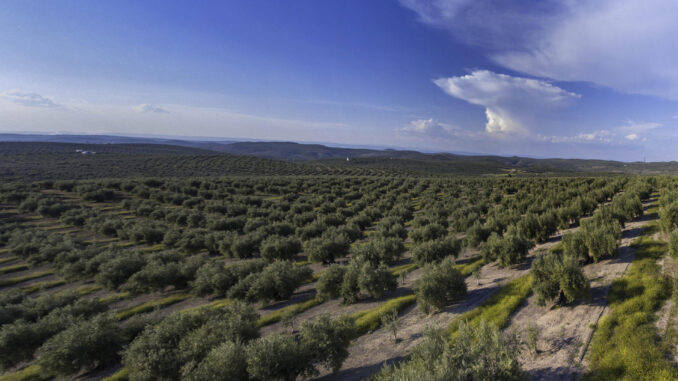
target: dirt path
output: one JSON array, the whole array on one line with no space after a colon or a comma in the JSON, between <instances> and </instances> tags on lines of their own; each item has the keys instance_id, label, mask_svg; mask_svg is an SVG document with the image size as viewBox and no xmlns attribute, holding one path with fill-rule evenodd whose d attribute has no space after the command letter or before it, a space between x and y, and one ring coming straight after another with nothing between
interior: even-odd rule
<instances>
[{"instance_id":1,"label":"dirt path","mask_svg":"<svg viewBox=\"0 0 678 381\"><path fill-rule=\"evenodd\" d=\"M587 367L586 359L581 360L593 333L593 327L607 312L607 296L611 283L625 273L634 257L634 249L629 245L641 234L643 227L650 222L646 216L638 220L627 223L623 231L619 252L615 257L585 266L583 270L590 282L591 291L590 300L582 301L570 306L559 308L538 305L535 296L531 296L512 318L507 329L524 334L529 326L538 331L537 355L526 349L520 356L522 368L529 373L532 380L573 380L578 378Z\"/></svg>"},{"instance_id":2,"label":"dirt path","mask_svg":"<svg viewBox=\"0 0 678 381\"><path fill-rule=\"evenodd\" d=\"M359 380L368 377L380 369L384 364L399 360L406 355L419 343L426 328L430 326L446 326L457 316L476 307L506 283L527 273L534 256L551 248L559 242L563 234L576 231L578 227L560 231L548 241L532 249L525 264L514 268L502 269L498 268L495 263L483 266L479 284L475 279L467 278L468 295L463 300L451 306L443 312L430 316L423 314L414 306L407 309L399 319L398 343L394 343L390 332L382 328L356 339L349 349L349 356L337 374L321 374L321 380ZM525 359L526 369L536 374L544 374L537 379L555 379L545 371L539 373L531 370L540 369L552 370L555 358L564 357L555 363L566 362L571 346L576 344L576 340L568 340L568 328L575 331L582 337L581 342L585 342L587 336L590 332L589 323L570 323L589 318L596 322L604 306L608 285L625 271L633 257L633 252L629 246L633 239L640 235L643 226L648 223L647 219L627 223L623 232L622 249L617 257L587 266L585 272L591 281L591 301L571 313L566 309L547 311L547 307L537 307L533 296L512 320L511 325L517 328L520 324L535 323L548 329L542 329L542 336L552 341L557 349L552 356L540 355L537 359L545 358L544 363L533 361L535 365Z\"/></svg>"},{"instance_id":3,"label":"dirt path","mask_svg":"<svg viewBox=\"0 0 678 381\"><path fill-rule=\"evenodd\" d=\"M469 276L466 281L468 292L464 299L448 307L445 311L432 315L427 315L419 311L415 305L405 310L399 320L398 342L394 344L392 335L388 330L381 328L356 339L349 349L349 356L337 374L321 374L321 380L359 380L370 376L380 369L384 364L399 360L408 353L419 343L426 328L432 326L446 327L454 318L465 312L473 309L479 305L506 283L523 275L529 271L531 261L536 255L549 249L560 241L561 234L573 230L569 229L560 232L546 242L537 246L530 251L527 261L521 265L509 268L499 268L495 262L482 267L479 282ZM418 278L419 273L413 272L407 281L412 283Z\"/></svg>"}]
</instances>

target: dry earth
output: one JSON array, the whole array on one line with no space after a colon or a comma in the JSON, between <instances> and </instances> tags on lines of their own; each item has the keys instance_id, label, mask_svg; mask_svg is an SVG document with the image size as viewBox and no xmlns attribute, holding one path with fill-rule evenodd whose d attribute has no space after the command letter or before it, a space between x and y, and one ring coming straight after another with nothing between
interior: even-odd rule
<instances>
[{"instance_id":1,"label":"dry earth","mask_svg":"<svg viewBox=\"0 0 678 381\"><path fill-rule=\"evenodd\" d=\"M520 356L522 366L533 380L572 380L577 378L587 366L585 353L593 332L593 327L607 312L607 295L612 281L620 277L625 273L634 257L634 249L630 247L631 242L640 235L643 227L649 223L649 219L645 216L636 221L628 222L623 230L619 252L615 257L585 266L583 270L590 282L591 291L589 300L580 301L573 305L557 308L552 305L538 306L535 296L531 296L524 305L513 316L507 329L525 334L528 327L535 328L539 332L537 346L538 350L536 355L527 349Z\"/></svg>"}]
</instances>

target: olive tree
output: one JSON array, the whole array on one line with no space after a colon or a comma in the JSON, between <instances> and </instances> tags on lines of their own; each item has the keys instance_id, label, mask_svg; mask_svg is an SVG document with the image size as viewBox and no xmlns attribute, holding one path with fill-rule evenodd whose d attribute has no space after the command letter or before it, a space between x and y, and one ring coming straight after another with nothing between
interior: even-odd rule
<instances>
[{"instance_id":1,"label":"olive tree","mask_svg":"<svg viewBox=\"0 0 678 381\"><path fill-rule=\"evenodd\" d=\"M549 253L536 257L532 264L531 270L532 278L532 287L539 304L543 305L548 301L556 299L559 304L570 303L576 298L586 294L589 288L588 282L579 265L576 257L567 255L563 255L556 253Z\"/></svg>"},{"instance_id":2,"label":"olive tree","mask_svg":"<svg viewBox=\"0 0 678 381\"><path fill-rule=\"evenodd\" d=\"M444 261L440 264L428 264L424 267L422 276L417 280L416 287L417 302L419 306L425 313L429 313L431 310L440 311L444 309L451 300L464 296L466 294L467 288L464 277L459 270L454 267L450 261Z\"/></svg>"}]
</instances>

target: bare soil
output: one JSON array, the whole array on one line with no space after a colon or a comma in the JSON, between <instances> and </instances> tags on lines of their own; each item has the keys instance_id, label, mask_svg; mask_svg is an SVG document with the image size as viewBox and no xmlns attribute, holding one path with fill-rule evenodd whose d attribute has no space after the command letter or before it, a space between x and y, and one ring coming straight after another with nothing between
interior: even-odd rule
<instances>
[{"instance_id":1,"label":"bare soil","mask_svg":"<svg viewBox=\"0 0 678 381\"><path fill-rule=\"evenodd\" d=\"M526 348L520 355L521 364L532 380L573 380L578 378L588 366L585 356L595 325L607 312L607 295L612 282L625 273L634 257L634 249L630 247L631 242L640 235L644 226L648 224L648 218L643 218L626 224L623 230L621 243L618 253L615 257L584 266L583 270L590 282L591 292L588 300L577 301L572 305L561 307L551 305L539 306L535 296L531 296L524 305L513 316L507 329L521 333L525 339L527 327L531 327L539 332L537 344L537 354Z\"/></svg>"}]
</instances>

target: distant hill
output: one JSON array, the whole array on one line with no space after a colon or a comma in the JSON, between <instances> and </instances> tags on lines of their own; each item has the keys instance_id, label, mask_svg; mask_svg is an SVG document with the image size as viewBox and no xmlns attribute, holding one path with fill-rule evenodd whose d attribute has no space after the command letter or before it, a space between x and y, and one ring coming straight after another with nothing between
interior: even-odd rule
<instances>
[{"instance_id":1,"label":"distant hill","mask_svg":"<svg viewBox=\"0 0 678 381\"><path fill-rule=\"evenodd\" d=\"M304 161L330 159L337 159L375 157L388 157L395 156L400 157L424 155L415 151L403 151L347 148L331 147L318 144L304 144L292 142L234 142L236 143L225 144L217 150L219 151L242 155L249 155L281 160L296 161Z\"/></svg>"},{"instance_id":2,"label":"distant hill","mask_svg":"<svg viewBox=\"0 0 678 381\"><path fill-rule=\"evenodd\" d=\"M305 169L298 172L310 173L308 168L319 166L324 174L330 167L346 173L391 173L429 175L484 175L513 174L517 175L556 174L667 174L678 173L678 162L631 162L631 163L603 160L566 159L542 159L485 155L464 155L448 153L431 154L408 150L348 148L332 147L319 144L303 144L292 142L243 142L221 141L197 141L151 138L98 135L38 135L0 134L0 155L48 153L61 153L70 155L78 148L103 154L132 154L142 157L146 155L165 155L167 160L181 160L176 155L206 156L233 155L239 157L255 157L284 162L304 164ZM24 157L20 161L27 165L29 161L39 161L37 157ZM203 173L198 171L193 175L214 175L214 170ZM286 165L286 173L298 173ZM35 162L34 166L39 167L41 163Z\"/></svg>"},{"instance_id":3,"label":"distant hill","mask_svg":"<svg viewBox=\"0 0 678 381\"><path fill-rule=\"evenodd\" d=\"M27 154L50 153L76 153L76 150L84 150L90 152L96 152L96 154L137 154L160 155L214 155L215 151L197 148L163 144L138 144L126 143L116 144L68 143L18 141L14 142L0 142L0 155L5 154Z\"/></svg>"}]
</instances>

